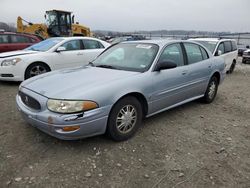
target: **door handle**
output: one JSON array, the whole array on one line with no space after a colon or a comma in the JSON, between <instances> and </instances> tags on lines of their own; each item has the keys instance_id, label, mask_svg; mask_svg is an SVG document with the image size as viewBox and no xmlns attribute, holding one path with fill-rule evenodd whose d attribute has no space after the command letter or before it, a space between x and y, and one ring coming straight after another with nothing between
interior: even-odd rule
<instances>
[{"instance_id":1,"label":"door handle","mask_svg":"<svg viewBox=\"0 0 250 188\"><path fill-rule=\"evenodd\" d=\"M77 53L77 55L83 55L83 53Z\"/></svg>"},{"instance_id":2,"label":"door handle","mask_svg":"<svg viewBox=\"0 0 250 188\"><path fill-rule=\"evenodd\" d=\"M209 65L208 68L211 68L213 66Z\"/></svg>"},{"instance_id":3,"label":"door handle","mask_svg":"<svg viewBox=\"0 0 250 188\"><path fill-rule=\"evenodd\" d=\"M188 72L189 71L186 70L182 71L182 75L186 75Z\"/></svg>"}]
</instances>

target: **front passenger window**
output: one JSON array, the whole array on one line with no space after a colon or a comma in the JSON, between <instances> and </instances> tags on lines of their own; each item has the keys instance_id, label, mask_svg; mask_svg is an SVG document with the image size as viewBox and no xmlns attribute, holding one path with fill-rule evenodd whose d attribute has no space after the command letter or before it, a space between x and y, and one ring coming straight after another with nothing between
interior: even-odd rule
<instances>
[{"instance_id":1,"label":"front passenger window","mask_svg":"<svg viewBox=\"0 0 250 188\"><path fill-rule=\"evenodd\" d=\"M178 66L182 66L184 65L184 61L183 56L182 49L180 45L181 44L172 44L168 46L167 46L162 53L159 59L159 62L167 61L171 61L175 63Z\"/></svg>"},{"instance_id":2,"label":"front passenger window","mask_svg":"<svg viewBox=\"0 0 250 188\"><path fill-rule=\"evenodd\" d=\"M218 47L218 51L217 49L218 52L220 50L222 53L223 55L225 52L224 44L222 43L220 43Z\"/></svg>"}]
</instances>

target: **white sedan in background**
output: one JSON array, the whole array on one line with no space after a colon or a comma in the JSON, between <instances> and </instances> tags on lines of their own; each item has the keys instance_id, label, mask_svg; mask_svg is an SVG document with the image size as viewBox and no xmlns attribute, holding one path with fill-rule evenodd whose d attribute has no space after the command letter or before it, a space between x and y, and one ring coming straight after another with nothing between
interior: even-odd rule
<instances>
[{"instance_id":1,"label":"white sedan in background","mask_svg":"<svg viewBox=\"0 0 250 188\"><path fill-rule=\"evenodd\" d=\"M93 38L87 37L57 37L55 38L51 38L36 44L25 49L20 51L15 51L3 53L0 53L0 80L9 81L22 81L31 77L47 72L55 70L60 69L71 67L75 67L85 65L93 60L106 48L111 45L104 41Z\"/></svg>"}]
</instances>

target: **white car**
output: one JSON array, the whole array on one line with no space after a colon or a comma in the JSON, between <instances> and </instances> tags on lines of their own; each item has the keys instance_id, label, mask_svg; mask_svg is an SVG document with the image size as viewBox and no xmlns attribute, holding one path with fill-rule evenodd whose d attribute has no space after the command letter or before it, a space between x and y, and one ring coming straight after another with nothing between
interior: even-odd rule
<instances>
[{"instance_id":1,"label":"white car","mask_svg":"<svg viewBox=\"0 0 250 188\"><path fill-rule=\"evenodd\" d=\"M31 77L47 72L59 69L70 67L82 66L87 64L93 60L106 48L111 45L108 43L94 38L86 37L57 37L55 38L51 38L31 46L30 47L20 51L15 51L3 53L0 53L0 80L7 81L22 81Z\"/></svg>"},{"instance_id":2,"label":"white car","mask_svg":"<svg viewBox=\"0 0 250 188\"><path fill-rule=\"evenodd\" d=\"M201 44L211 51L214 56L221 56L224 58L226 66L225 68L228 73L232 73L233 72L236 65L237 60L238 56L238 51L236 41L232 39L227 39L209 38L196 38L192 39L188 39L197 42Z\"/></svg>"}]
</instances>

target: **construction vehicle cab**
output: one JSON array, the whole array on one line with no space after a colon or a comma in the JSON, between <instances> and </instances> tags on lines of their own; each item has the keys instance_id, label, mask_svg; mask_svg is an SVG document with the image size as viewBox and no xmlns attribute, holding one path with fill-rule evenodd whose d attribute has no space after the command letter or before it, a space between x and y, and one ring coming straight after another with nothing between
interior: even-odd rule
<instances>
[{"instance_id":1,"label":"construction vehicle cab","mask_svg":"<svg viewBox=\"0 0 250 188\"><path fill-rule=\"evenodd\" d=\"M17 21L17 32L24 33L29 33L38 35L43 38L45 39L51 37L55 37L64 36L62 37L71 36L92 36L91 32L89 28L83 25L80 25L77 21L75 25L74 22L74 16L71 17L71 12L59 10L48 10L50 11L46 11L45 18L45 24L33 23L29 22L18 16ZM27 23L28 24L24 24L23 21Z\"/></svg>"},{"instance_id":2,"label":"construction vehicle cab","mask_svg":"<svg viewBox=\"0 0 250 188\"><path fill-rule=\"evenodd\" d=\"M51 11L46 11L45 18L49 36L55 37L62 36L71 36L72 34L72 25L71 12L64 11L58 10L49 10Z\"/></svg>"}]
</instances>

